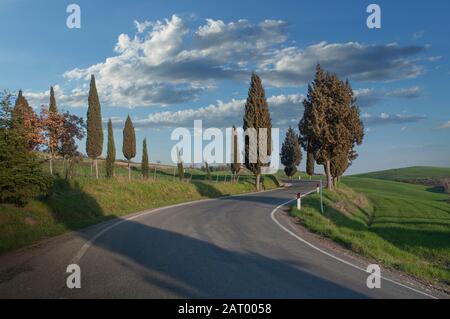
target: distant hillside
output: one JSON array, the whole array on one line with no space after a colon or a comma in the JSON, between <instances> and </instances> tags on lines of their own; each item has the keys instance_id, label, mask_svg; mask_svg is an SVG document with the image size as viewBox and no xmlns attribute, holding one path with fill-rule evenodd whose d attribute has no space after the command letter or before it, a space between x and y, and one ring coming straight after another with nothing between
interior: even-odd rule
<instances>
[{"instance_id":1,"label":"distant hillside","mask_svg":"<svg viewBox=\"0 0 450 319\"><path fill-rule=\"evenodd\" d=\"M353 176L359 177L370 178L395 181L408 182L417 184L432 185L439 185L442 179L450 178L450 168L417 166L418 167L413 167L388 170L355 175Z\"/></svg>"},{"instance_id":2,"label":"distant hillside","mask_svg":"<svg viewBox=\"0 0 450 319\"><path fill-rule=\"evenodd\" d=\"M436 167L416 166L418 167L413 167L387 170L355 175L359 177L372 178L388 180L395 180L416 179L420 179L433 178L437 179L450 177L450 168Z\"/></svg>"}]
</instances>

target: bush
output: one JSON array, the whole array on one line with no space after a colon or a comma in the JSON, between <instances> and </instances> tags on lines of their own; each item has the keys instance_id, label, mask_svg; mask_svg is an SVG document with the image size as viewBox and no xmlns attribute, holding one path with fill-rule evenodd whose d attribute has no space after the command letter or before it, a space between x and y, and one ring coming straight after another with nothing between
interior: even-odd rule
<instances>
[{"instance_id":1,"label":"bush","mask_svg":"<svg viewBox=\"0 0 450 319\"><path fill-rule=\"evenodd\" d=\"M25 205L30 199L40 195L48 195L53 183L52 177L44 173L41 169L36 157L27 151L20 138L15 137L13 132L8 132L4 129L0 129L0 147L1 151L0 158L0 202L5 203L12 203L21 206Z\"/></svg>"}]
</instances>

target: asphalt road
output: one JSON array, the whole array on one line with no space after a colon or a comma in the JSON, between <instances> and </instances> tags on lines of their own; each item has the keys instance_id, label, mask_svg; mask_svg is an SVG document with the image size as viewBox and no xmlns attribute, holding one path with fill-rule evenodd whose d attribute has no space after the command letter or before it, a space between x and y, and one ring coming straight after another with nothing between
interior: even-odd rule
<instances>
[{"instance_id":1,"label":"asphalt road","mask_svg":"<svg viewBox=\"0 0 450 319\"><path fill-rule=\"evenodd\" d=\"M413 282L397 283L383 279L381 289L367 289L366 281L369 274L362 270L367 266L349 259L330 249L301 241L302 235L283 213L283 209L274 210L279 206L294 198L297 192L305 193L314 188L316 184L304 182L285 189L268 192L193 203L135 215L128 219L115 220L78 232L73 232L41 243L37 246L0 257L0 298L340 298L428 298L429 292L421 293L422 287ZM66 286L66 266L76 262L81 268L81 289L70 290Z\"/></svg>"}]
</instances>

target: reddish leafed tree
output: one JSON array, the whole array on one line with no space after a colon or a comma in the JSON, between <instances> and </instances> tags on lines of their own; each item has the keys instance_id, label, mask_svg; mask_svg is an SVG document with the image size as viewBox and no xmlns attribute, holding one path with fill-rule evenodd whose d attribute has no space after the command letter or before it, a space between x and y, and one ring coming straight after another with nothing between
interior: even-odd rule
<instances>
[{"instance_id":1,"label":"reddish leafed tree","mask_svg":"<svg viewBox=\"0 0 450 319\"><path fill-rule=\"evenodd\" d=\"M56 112L50 112L47 108L43 107L41 111L40 121L43 129L46 149L50 155L50 174L53 174L53 161L54 157L58 150L58 146L59 140L64 128L64 117L60 114Z\"/></svg>"},{"instance_id":2,"label":"reddish leafed tree","mask_svg":"<svg viewBox=\"0 0 450 319\"><path fill-rule=\"evenodd\" d=\"M77 116L69 113L67 110L66 112L62 114L63 120L62 130L59 135L59 142L57 148L58 154L64 158L64 162L65 174L66 179L70 178L73 170L74 164L81 154L78 150L78 145L76 144L76 140L82 140L85 136L86 127L83 118Z\"/></svg>"},{"instance_id":3,"label":"reddish leafed tree","mask_svg":"<svg viewBox=\"0 0 450 319\"><path fill-rule=\"evenodd\" d=\"M28 151L32 151L37 149L40 145L45 143L42 134L42 126L39 118L34 111L29 105L25 97L23 95L21 90L16 99L15 106L12 112L13 124L16 129L22 136L26 147Z\"/></svg>"}]
</instances>

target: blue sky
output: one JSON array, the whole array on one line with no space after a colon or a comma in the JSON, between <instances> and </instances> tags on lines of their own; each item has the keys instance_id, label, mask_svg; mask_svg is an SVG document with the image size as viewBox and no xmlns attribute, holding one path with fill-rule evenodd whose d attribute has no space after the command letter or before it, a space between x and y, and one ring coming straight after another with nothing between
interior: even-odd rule
<instances>
[{"instance_id":1,"label":"blue sky","mask_svg":"<svg viewBox=\"0 0 450 319\"><path fill-rule=\"evenodd\" d=\"M274 125L284 131L288 125L296 126L303 112L302 99L306 93L307 83L312 80L314 65L319 62L327 69L349 78L357 95L366 129L365 143L358 149L360 156L350 169L352 173L415 165L450 166L450 94L449 89L450 71L449 56L450 50L448 17L450 6L448 1L263 1L71 1L42 1L0 0L0 35L3 41L0 51L0 88L15 91L23 89L27 98L36 107L48 103L48 88L55 85L59 107L85 117L87 107L87 89L89 74L96 74L104 119L113 118L116 129L115 136L119 158L122 143L121 128L123 121L129 113L137 126L138 146L145 136L149 139L150 161L170 162L170 151L175 142L170 140L170 134L176 126L192 126L194 119L202 119L205 128L242 124L243 101L246 97L251 70L255 70L262 76L273 115ZM379 4L382 11L382 29L371 30L366 27L366 6L371 3ZM71 2L81 6L81 29L68 29L66 8ZM84 152L84 141L79 148ZM142 156L138 149L137 161Z\"/></svg>"}]
</instances>

